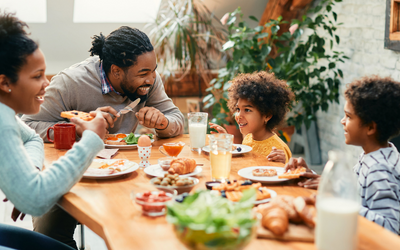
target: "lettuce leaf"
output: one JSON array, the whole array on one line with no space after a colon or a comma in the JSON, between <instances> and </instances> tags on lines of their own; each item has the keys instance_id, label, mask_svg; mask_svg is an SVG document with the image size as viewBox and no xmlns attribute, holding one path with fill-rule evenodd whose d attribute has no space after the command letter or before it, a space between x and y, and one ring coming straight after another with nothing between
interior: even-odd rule
<instances>
[{"instance_id":1,"label":"lettuce leaf","mask_svg":"<svg viewBox=\"0 0 400 250\"><path fill-rule=\"evenodd\" d=\"M137 144L138 142L138 140L140 136L135 136L135 134L134 133L130 133L128 136L122 139L123 140L129 145ZM153 134L149 133L151 134L145 134L151 138L149 139L153 139Z\"/></svg>"}]
</instances>

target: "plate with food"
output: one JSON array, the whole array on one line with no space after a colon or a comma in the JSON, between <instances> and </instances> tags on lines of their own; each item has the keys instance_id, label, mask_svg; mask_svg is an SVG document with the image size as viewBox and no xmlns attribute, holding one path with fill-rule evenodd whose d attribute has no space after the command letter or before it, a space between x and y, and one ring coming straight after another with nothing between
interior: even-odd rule
<instances>
[{"instance_id":1,"label":"plate with food","mask_svg":"<svg viewBox=\"0 0 400 250\"><path fill-rule=\"evenodd\" d=\"M118 133L120 134L107 134L104 139L105 147L108 148L128 149L132 149L137 148L139 141L140 134L136 134L132 133L128 134ZM154 142L154 138L153 140L154 135L152 134L146 134L150 139L150 143ZM147 142L145 142L146 144L147 146Z\"/></svg>"},{"instance_id":2,"label":"plate with food","mask_svg":"<svg viewBox=\"0 0 400 250\"><path fill-rule=\"evenodd\" d=\"M221 183L220 185L216 185L212 187L212 192L217 193L223 197L228 199L234 202L238 202L242 198L243 194L242 192L247 189L252 188L256 189L256 200L253 204L260 204L264 203L269 202L272 197L278 196L276 192L272 190L262 186L260 182L253 182L249 180L235 180Z\"/></svg>"},{"instance_id":3,"label":"plate with food","mask_svg":"<svg viewBox=\"0 0 400 250\"><path fill-rule=\"evenodd\" d=\"M238 155L250 152L251 150L252 152L252 147L246 145L240 144L233 144L231 153L233 154L231 155ZM210 147L209 145L202 147L202 150L208 153L210 152Z\"/></svg>"},{"instance_id":4,"label":"plate with food","mask_svg":"<svg viewBox=\"0 0 400 250\"><path fill-rule=\"evenodd\" d=\"M283 167L263 166L257 166L253 167L249 167L241 169L238 171L238 175L247 179L254 181L265 183L270 183L281 182L289 180L289 178L282 178L282 176L280 176L284 174L284 169Z\"/></svg>"},{"instance_id":5,"label":"plate with food","mask_svg":"<svg viewBox=\"0 0 400 250\"><path fill-rule=\"evenodd\" d=\"M86 171L83 176L83 178L92 179L105 179L114 178L123 175L131 173L137 170L140 166L136 163L125 159L94 159L92 163Z\"/></svg>"}]
</instances>

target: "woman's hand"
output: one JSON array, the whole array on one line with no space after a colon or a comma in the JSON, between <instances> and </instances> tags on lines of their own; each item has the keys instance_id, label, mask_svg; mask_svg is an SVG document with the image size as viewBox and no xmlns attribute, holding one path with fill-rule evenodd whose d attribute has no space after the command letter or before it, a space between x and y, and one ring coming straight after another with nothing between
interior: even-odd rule
<instances>
[{"instance_id":1,"label":"woman's hand","mask_svg":"<svg viewBox=\"0 0 400 250\"><path fill-rule=\"evenodd\" d=\"M19 210L14 207L13 206L13 210L11 216L12 219L15 223L18 219L19 217L22 222L23 218L24 220L25 214L20 212ZM8 200L6 197L3 201L3 202L7 202Z\"/></svg>"},{"instance_id":2,"label":"woman's hand","mask_svg":"<svg viewBox=\"0 0 400 250\"><path fill-rule=\"evenodd\" d=\"M210 128L217 130L218 132L211 131L212 134L219 133L227 133L227 132L222 126L209 122Z\"/></svg>"},{"instance_id":3,"label":"woman's hand","mask_svg":"<svg viewBox=\"0 0 400 250\"><path fill-rule=\"evenodd\" d=\"M267 157L268 160L270 161L277 162L281 162L285 164L286 162L286 157L284 151L285 150L279 149L275 148L277 147L272 147L272 151L270 153Z\"/></svg>"},{"instance_id":4,"label":"woman's hand","mask_svg":"<svg viewBox=\"0 0 400 250\"><path fill-rule=\"evenodd\" d=\"M90 130L94 132L103 140L107 131L107 122L100 111L96 111L96 115L94 119L90 121L84 121L78 118L72 118L70 121L76 125L76 130L82 131L82 133L86 130Z\"/></svg>"},{"instance_id":5,"label":"woman's hand","mask_svg":"<svg viewBox=\"0 0 400 250\"><path fill-rule=\"evenodd\" d=\"M312 172L311 169L309 169L305 161L302 157L298 157L300 158L290 158L288 162L285 166L285 172L288 172L290 170L292 171L298 168L304 167L306 168L306 172Z\"/></svg>"}]
</instances>

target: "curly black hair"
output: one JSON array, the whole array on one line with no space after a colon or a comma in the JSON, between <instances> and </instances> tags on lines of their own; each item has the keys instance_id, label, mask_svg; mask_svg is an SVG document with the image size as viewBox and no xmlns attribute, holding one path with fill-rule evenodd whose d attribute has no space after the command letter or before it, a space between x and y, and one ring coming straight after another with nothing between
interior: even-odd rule
<instances>
[{"instance_id":1,"label":"curly black hair","mask_svg":"<svg viewBox=\"0 0 400 250\"><path fill-rule=\"evenodd\" d=\"M99 36L96 35L93 37L92 46L89 51L91 56L98 55L102 61L104 70L108 73L112 64L116 65L124 70L136 63L137 57L147 52L153 51L154 49L147 35L138 29L125 26L121 26L121 27L110 33L106 38L101 32Z\"/></svg>"},{"instance_id":2,"label":"curly black hair","mask_svg":"<svg viewBox=\"0 0 400 250\"><path fill-rule=\"evenodd\" d=\"M232 80L232 84L229 89L229 95L228 106L231 112L235 112L237 103L239 99L246 99L254 105L261 114L267 116L272 115L272 118L266 123L266 128L271 131L279 125L283 121L288 110L290 109L294 96L292 92L285 81L277 79L274 75L263 71L251 74L240 74Z\"/></svg>"},{"instance_id":3,"label":"curly black hair","mask_svg":"<svg viewBox=\"0 0 400 250\"><path fill-rule=\"evenodd\" d=\"M4 13L0 13L0 75L2 74L9 78L12 84L18 81L18 74L22 67L26 62L26 57L32 54L38 47L38 46L28 35L24 29L26 27L28 27L26 23L16 18L14 13Z\"/></svg>"},{"instance_id":4,"label":"curly black hair","mask_svg":"<svg viewBox=\"0 0 400 250\"><path fill-rule=\"evenodd\" d=\"M367 125L373 122L375 122L377 126L377 139L379 143L385 143L392 137L397 136L400 132L400 82L395 81L389 77L383 78L375 75L368 77L364 77L349 84L348 85L345 91L345 97L353 106L356 114L362 121L363 125Z\"/></svg>"}]
</instances>

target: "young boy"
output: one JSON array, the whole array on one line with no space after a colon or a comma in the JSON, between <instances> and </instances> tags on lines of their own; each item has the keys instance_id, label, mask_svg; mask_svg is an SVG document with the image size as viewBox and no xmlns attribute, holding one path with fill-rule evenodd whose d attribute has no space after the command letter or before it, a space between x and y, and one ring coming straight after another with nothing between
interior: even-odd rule
<instances>
[{"instance_id":1,"label":"young boy","mask_svg":"<svg viewBox=\"0 0 400 250\"><path fill-rule=\"evenodd\" d=\"M389 142L390 138L400 133L400 83L388 78L381 78L377 76L361 78L349 84L345 91L346 102L344 108L345 115L341 122L344 127L345 143L351 145L361 146L364 152L360 155L358 163L353 168L358 177L362 206L359 214L399 235L400 219L400 170L399 153L393 144ZM318 188L319 176L309 172L303 173L304 177L313 178L298 184L307 188ZM291 159L285 167L286 171L292 169L303 166L308 168L303 159Z\"/></svg>"}]
</instances>

